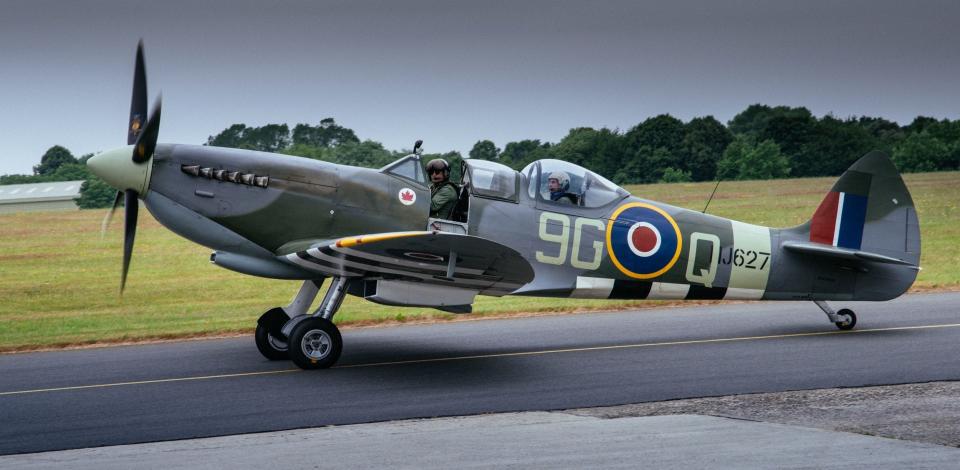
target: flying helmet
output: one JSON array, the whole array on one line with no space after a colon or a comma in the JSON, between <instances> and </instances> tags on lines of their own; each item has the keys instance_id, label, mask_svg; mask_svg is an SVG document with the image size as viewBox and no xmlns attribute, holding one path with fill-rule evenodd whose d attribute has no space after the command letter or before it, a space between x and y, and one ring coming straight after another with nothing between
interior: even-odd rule
<instances>
[{"instance_id":1,"label":"flying helmet","mask_svg":"<svg viewBox=\"0 0 960 470\"><path fill-rule=\"evenodd\" d=\"M450 174L450 167L447 161L441 158L437 158L432 160L427 163L426 170L428 175L434 171L439 170L444 172L444 177L448 178Z\"/></svg>"},{"instance_id":2,"label":"flying helmet","mask_svg":"<svg viewBox=\"0 0 960 470\"><path fill-rule=\"evenodd\" d=\"M560 192L567 192L569 188L570 182L569 176L565 172L561 171L555 171L548 174L548 179L554 179L558 180Z\"/></svg>"}]
</instances>

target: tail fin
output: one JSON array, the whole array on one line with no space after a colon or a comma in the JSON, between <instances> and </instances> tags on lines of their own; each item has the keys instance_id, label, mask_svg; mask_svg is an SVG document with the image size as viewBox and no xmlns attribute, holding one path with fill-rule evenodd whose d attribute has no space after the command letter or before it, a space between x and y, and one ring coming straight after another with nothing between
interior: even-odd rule
<instances>
[{"instance_id":1,"label":"tail fin","mask_svg":"<svg viewBox=\"0 0 960 470\"><path fill-rule=\"evenodd\" d=\"M858 160L841 176L816 210L810 222L809 241L851 250L877 254L902 260L917 266L920 256L920 237L919 224L912 198L899 173L889 157L880 152L871 152Z\"/></svg>"},{"instance_id":2,"label":"tail fin","mask_svg":"<svg viewBox=\"0 0 960 470\"><path fill-rule=\"evenodd\" d=\"M921 249L919 223L912 199L901 177L889 157L879 152L871 152L855 162L839 179L817 208L811 220L800 226L784 231L781 245L785 250L799 254L811 261L804 265L815 270L811 288L811 298L823 300L889 300L906 292L916 279Z\"/></svg>"}]
</instances>

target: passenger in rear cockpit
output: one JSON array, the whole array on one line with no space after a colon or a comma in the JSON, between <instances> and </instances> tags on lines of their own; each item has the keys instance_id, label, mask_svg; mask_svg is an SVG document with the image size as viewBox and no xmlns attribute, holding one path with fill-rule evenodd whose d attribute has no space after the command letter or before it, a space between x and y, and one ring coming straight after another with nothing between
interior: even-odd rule
<instances>
[{"instance_id":1,"label":"passenger in rear cockpit","mask_svg":"<svg viewBox=\"0 0 960 470\"><path fill-rule=\"evenodd\" d=\"M577 205L578 199L576 194L568 192L570 183L570 178L564 171L554 171L548 175L548 188L550 200L558 203L565 204Z\"/></svg>"}]
</instances>

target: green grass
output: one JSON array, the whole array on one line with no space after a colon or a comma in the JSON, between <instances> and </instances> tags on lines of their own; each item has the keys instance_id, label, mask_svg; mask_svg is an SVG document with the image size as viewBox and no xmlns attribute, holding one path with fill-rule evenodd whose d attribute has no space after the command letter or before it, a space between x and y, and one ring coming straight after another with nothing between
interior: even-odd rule
<instances>
[{"instance_id":1,"label":"green grass","mask_svg":"<svg viewBox=\"0 0 960 470\"><path fill-rule=\"evenodd\" d=\"M178 237L158 224L145 210L141 212L134 255L125 295L117 296L122 240L122 216L118 216L105 239L100 240L99 227L105 210L88 211L0 215L0 345L0 351L81 344L250 332L258 315L272 306L285 305L298 288L297 282L260 279L235 273L211 265L208 261L209 250ZM917 205L923 234L923 269L915 287L919 289L960 287L960 210L960 172L906 175L906 180ZM806 221L834 181L834 177L770 181L722 182L708 212L751 223L773 226L790 226ZM545 312L655 305L644 301L621 301L478 297L474 312L483 315L517 312ZM437 310L383 307L348 296L337 318L339 325L454 318ZM700 211L714 185L710 183L629 186L632 194Z\"/></svg>"}]
</instances>

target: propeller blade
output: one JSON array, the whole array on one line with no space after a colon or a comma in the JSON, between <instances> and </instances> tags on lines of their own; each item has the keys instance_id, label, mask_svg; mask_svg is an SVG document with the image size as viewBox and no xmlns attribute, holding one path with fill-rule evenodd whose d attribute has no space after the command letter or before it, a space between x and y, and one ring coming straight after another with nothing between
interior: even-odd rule
<instances>
[{"instance_id":1,"label":"propeller blade","mask_svg":"<svg viewBox=\"0 0 960 470\"><path fill-rule=\"evenodd\" d=\"M128 127L128 132L127 145L133 145L137 140L144 127L145 121L147 117L147 89L143 50L143 42L141 38L138 44L137 51L132 94Z\"/></svg>"},{"instance_id":2,"label":"propeller blade","mask_svg":"<svg viewBox=\"0 0 960 470\"><path fill-rule=\"evenodd\" d=\"M128 189L124 193L125 214L123 256L123 262L120 293L123 293L129 268L135 236L138 213L138 192Z\"/></svg>"},{"instance_id":3,"label":"propeller blade","mask_svg":"<svg viewBox=\"0 0 960 470\"><path fill-rule=\"evenodd\" d=\"M110 210L106 215L102 222L101 229L101 239L103 239L109 226L111 222L115 212L123 198L124 193L122 191L118 191L115 198L114 202Z\"/></svg>"},{"instance_id":4,"label":"propeller blade","mask_svg":"<svg viewBox=\"0 0 960 470\"><path fill-rule=\"evenodd\" d=\"M162 102L162 97L158 97L151 115L143 131L139 136L134 147L133 160L136 163L142 163L147 161L153 154L156 146L159 130Z\"/></svg>"}]
</instances>

